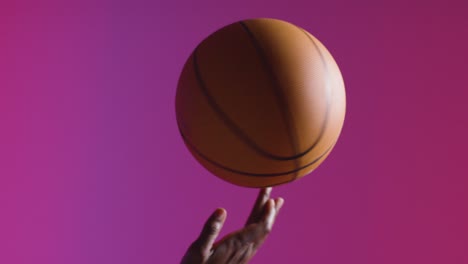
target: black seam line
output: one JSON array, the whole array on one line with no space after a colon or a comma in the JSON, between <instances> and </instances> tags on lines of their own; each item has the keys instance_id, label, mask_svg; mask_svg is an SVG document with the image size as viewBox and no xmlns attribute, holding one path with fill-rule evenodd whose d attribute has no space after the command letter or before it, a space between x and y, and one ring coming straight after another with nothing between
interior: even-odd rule
<instances>
[{"instance_id":1,"label":"black seam line","mask_svg":"<svg viewBox=\"0 0 468 264\"><path fill-rule=\"evenodd\" d=\"M267 152L260 148L247 134L243 132L227 114L223 111L218 103L214 100L213 96L209 92L203 79L198 65L197 54L198 46L193 53L193 61L196 78L199 84L200 89L207 100L208 103L217 115L230 130L239 138L249 146L255 151L261 155L276 160L287 160L292 159L289 157L284 157L275 155Z\"/></svg>"},{"instance_id":2,"label":"black seam line","mask_svg":"<svg viewBox=\"0 0 468 264\"><path fill-rule=\"evenodd\" d=\"M211 95L206 88L205 83L202 77L198 66L197 59L197 54L198 46L193 53L193 62L195 74L201 90L208 102L215 112L223 121L233 133L258 153L266 157L276 160L291 160L299 158L309 153L318 143L323 136L329 116L329 105L330 103L329 96L326 97L327 105L325 118L324 123L318 137L312 145L304 151L295 155L291 156L281 156L272 154L267 152L262 149L241 130L234 122L234 121L227 116ZM327 65L324 61L323 55L318 47L314 41L302 28L298 28L309 38L317 49L323 61L324 65Z\"/></svg>"},{"instance_id":3,"label":"black seam line","mask_svg":"<svg viewBox=\"0 0 468 264\"><path fill-rule=\"evenodd\" d=\"M304 169L313 165L325 156L332 149L336 142L330 145L324 152L311 162L307 164L289 171L276 173L253 173L236 170L223 165L215 161L210 159L204 155L193 145L189 142L180 129L178 129L185 143L202 158L210 163L215 166L230 172L239 174L243 175L259 177L272 177L283 176L292 173L296 173ZM291 180L295 180L295 178Z\"/></svg>"},{"instance_id":4,"label":"black seam line","mask_svg":"<svg viewBox=\"0 0 468 264\"><path fill-rule=\"evenodd\" d=\"M330 96L330 90L329 79L328 77L330 76L328 66L322 53L318 45L317 44L310 36L305 30L299 27L295 26L297 29L301 30L312 43L319 54L322 63L324 68L326 77L325 80L326 93L325 97L326 103L325 116L319 135L313 144L307 149L303 152L305 154L309 152L319 143L323 136L326 130L328 123L329 119L330 107L331 103Z\"/></svg>"},{"instance_id":5,"label":"black seam line","mask_svg":"<svg viewBox=\"0 0 468 264\"><path fill-rule=\"evenodd\" d=\"M296 156L298 151L296 130L294 124L293 117L291 113L283 91L280 86L278 79L267 59L264 50L257 39L254 34L249 28L244 21L239 22L249 37L257 52L263 65L263 68L266 69L267 73L272 81L272 89L276 96L277 103L283 118L283 120L286 125L286 129L293 152L293 156ZM296 159L294 159L295 168L299 167L299 161Z\"/></svg>"},{"instance_id":6,"label":"black seam line","mask_svg":"<svg viewBox=\"0 0 468 264\"><path fill-rule=\"evenodd\" d=\"M240 129L230 117L221 109L220 105L216 102L211 94L206 87L206 85L201 75L201 72L198 65L197 54L198 46L193 53L193 61L195 74L200 88L208 103L217 115L232 132L245 143L249 146L260 155L267 157L274 160L292 160L301 157L297 155L291 156L282 156L271 154L264 150L256 143L245 133Z\"/></svg>"},{"instance_id":7,"label":"black seam line","mask_svg":"<svg viewBox=\"0 0 468 264\"><path fill-rule=\"evenodd\" d=\"M259 42L251 30L250 30L244 21L239 22L248 35L255 49L256 49L264 68L272 81L272 87L276 97L280 112L281 112L283 120L286 125L286 129L293 152L293 156L296 156L298 151L298 140L292 114L290 111L290 108L287 102L283 91L280 86L277 76L274 71L267 59L265 55L264 50L261 46ZM300 166L298 159L294 159L294 165L296 169ZM293 180L298 176L296 172L293 176Z\"/></svg>"},{"instance_id":8,"label":"black seam line","mask_svg":"<svg viewBox=\"0 0 468 264\"><path fill-rule=\"evenodd\" d=\"M331 103L330 96L331 91L330 90L329 76L330 76L328 65L319 47L312 37L303 29L295 25L293 26L303 32L306 36L312 43L319 55L324 69L326 78L325 79L325 95L326 105L324 121L323 121L319 135L311 146L302 153L307 153L314 149L319 142L322 138L326 130L329 118L330 106ZM294 180L299 176L295 173L293 180ZM320 157L327 153L329 149L323 154Z\"/></svg>"}]
</instances>

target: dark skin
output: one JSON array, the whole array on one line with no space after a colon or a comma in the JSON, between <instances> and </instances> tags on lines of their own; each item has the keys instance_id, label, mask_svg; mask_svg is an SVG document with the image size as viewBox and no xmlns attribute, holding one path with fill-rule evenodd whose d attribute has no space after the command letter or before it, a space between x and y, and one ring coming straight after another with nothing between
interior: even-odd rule
<instances>
[{"instance_id":1,"label":"dark skin","mask_svg":"<svg viewBox=\"0 0 468 264\"><path fill-rule=\"evenodd\" d=\"M212 214L206 222L199 237L192 243L187 252L182 259L181 264L241 264L248 263L263 243L271 231L275 220L284 202L282 198L270 199L271 187L261 189L255 203L247 222L243 228L227 235L217 242L215 242L222 228L227 216L225 209L219 208Z\"/></svg>"}]
</instances>

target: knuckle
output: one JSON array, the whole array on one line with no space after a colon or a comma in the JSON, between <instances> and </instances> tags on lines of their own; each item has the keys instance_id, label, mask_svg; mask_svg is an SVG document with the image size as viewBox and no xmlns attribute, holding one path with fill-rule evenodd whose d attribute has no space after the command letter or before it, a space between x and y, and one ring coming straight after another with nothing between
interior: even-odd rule
<instances>
[{"instance_id":1,"label":"knuckle","mask_svg":"<svg viewBox=\"0 0 468 264\"><path fill-rule=\"evenodd\" d=\"M228 242L228 247L232 250L236 249L237 247L238 241L235 237L234 239L230 239Z\"/></svg>"},{"instance_id":2,"label":"knuckle","mask_svg":"<svg viewBox=\"0 0 468 264\"><path fill-rule=\"evenodd\" d=\"M238 249L243 247L243 246L246 242L245 243L245 238L237 238L236 240L235 238L233 243L235 247L236 248Z\"/></svg>"},{"instance_id":3,"label":"knuckle","mask_svg":"<svg viewBox=\"0 0 468 264\"><path fill-rule=\"evenodd\" d=\"M266 224L265 224L263 228L263 232L266 234L270 234L272 230L272 225Z\"/></svg>"},{"instance_id":4,"label":"knuckle","mask_svg":"<svg viewBox=\"0 0 468 264\"><path fill-rule=\"evenodd\" d=\"M205 233L209 235L212 235L218 233L220 229L220 223L216 222L210 222L212 223L208 223L205 227Z\"/></svg>"}]
</instances>

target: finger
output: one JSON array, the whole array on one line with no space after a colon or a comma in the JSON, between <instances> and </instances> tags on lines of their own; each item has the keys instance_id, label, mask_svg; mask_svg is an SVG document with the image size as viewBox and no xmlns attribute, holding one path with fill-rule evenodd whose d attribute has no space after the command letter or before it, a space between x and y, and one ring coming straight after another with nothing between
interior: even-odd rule
<instances>
[{"instance_id":1,"label":"finger","mask_svg":"<svg viewBox=\"0 0 468 264\"><path fill-rule=\"evenodd\" d=\"M246 225L248 225L256 222L261 218L262 212L263 214L265 204L268 200L270 196L272 190L271 186L266 188L262 188L259 193L256 200L248 219L246 223Z\"/></svg>"},{"instance_id":2,"label":"finger","mask_svg":"<svg viewBox=\"0 0 468 264\"><path fill-rule=\"evenodd\" d=\"M284 203L284 199L280 197L279 197L275 199L269 199L265 206L265 212L263 216L262 217L262 222L263 222L266 233L268 233L271 231L277 216Z\"/></svg>"},{"instance_id":3,"label":"finger","mask_svg":"<svg viewBox=\"0 0 468 264\"><path fill-rule=\"evenodd\" d=\"M277 216L280 210L283 206L284 202L284 199L280 197L279 197L275 199L275 205L276 213L275 217Z\"/></svg>"},{"instance_id":4,"label":"finger","mask_svg":"<svg viewBox=\"0 0 468 264\"><path fill-rule=\"evenodd\" d=\"M275 205L275 201L272 199L268 199L263 208L262 213L259 220L252 224L247 226L243 229L237 234L240 240L246 243L252 242L258 245L260 245L269 233L272 227L273 219L276 213Z\"/></svg>"},{"instance_id":5,"label":"finger","mask_svg":"<svg viewBox=\"0 0 468 264\"><path fill-rule=\"evenodd\" d=\"M200 251L201 251L202 255L206 256L209 254L212 247L221 230L226 218L227 214L225 210L226 209L218 208L210 217L206 222L201 233L199 237L195 243Z\"/></svg>"},{"instance_id":6,"label":"finger","mask_svg":"<svg viewBox=\"0 0 468 264\"><path fill-rule=\"evenodd\" d=\"M261 220L264 225L265 229L265 230L268 234L269 231L271 231L276 213L275 201L273 199L269 199L266 204L265 207L264 213Z\"/></svg>"}]
</instances>

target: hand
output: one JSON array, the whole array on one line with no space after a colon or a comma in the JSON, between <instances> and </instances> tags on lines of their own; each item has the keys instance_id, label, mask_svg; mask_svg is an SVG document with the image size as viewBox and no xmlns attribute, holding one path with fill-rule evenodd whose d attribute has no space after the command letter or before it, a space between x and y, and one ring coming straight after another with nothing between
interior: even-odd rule
<instances>
[{"instance_id":1,"label":"hand","mask_svg":"<svg viewBox=\"0 0 468 264\"><path fill-rule=\"evenodd\" d=\"M182 260L181 264L234 264L247 263L253 257L268 235L271 231L276 217L284 202L283 198L270 199L271 187L260 190L259 194L249 217L244 228L227 235L219 241L215 243L216 238L219 234L226 219L227 214L224 209L218 208L209 218L205 224L201 233L197 240L191 245Z\"/></svg>"}]
</instances>

